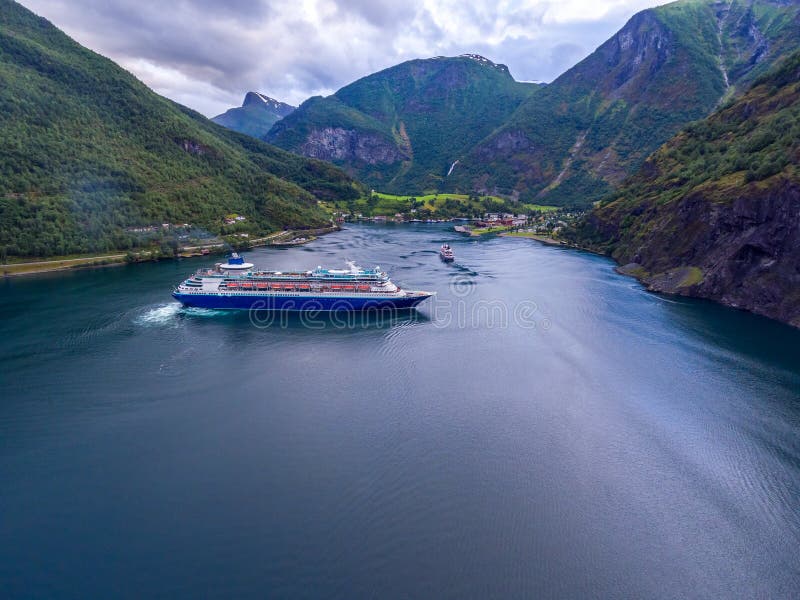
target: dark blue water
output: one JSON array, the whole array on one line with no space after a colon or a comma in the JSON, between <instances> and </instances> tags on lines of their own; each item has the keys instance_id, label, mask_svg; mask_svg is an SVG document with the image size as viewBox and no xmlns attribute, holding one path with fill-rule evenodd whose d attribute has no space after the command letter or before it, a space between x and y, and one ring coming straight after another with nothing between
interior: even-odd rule
<instances>
[{"instance_id":1,"label":"dark blue water","mask_svg":"<svg viewBox=\"0 0 800 600\"><path fill-rule=\"evenodd\" d=\"M0 285L0 597L39 597L296 598L797 597L800 584L800 332L761 318L702 302L670 299L646 293L604 259L518 239L461 240L442 226L355 226L300 248L255 250L247 256L263 268L338 266L347 258L386 268L403 287L437 290L438 298L417 313L352 322L290 320L255 324L246 315L183 310L170 301L171 286L209 259L10 279ZM447 239L458 256L454 265L440 263L436 248Z\"/></svg>"}]
</instances>

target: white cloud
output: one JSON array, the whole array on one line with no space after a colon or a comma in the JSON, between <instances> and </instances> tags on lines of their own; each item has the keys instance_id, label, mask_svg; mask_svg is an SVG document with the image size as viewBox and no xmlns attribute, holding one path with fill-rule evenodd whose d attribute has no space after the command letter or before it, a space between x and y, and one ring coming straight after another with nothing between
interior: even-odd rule
<instances>
[{"instance_id":1,"label":"white cloud","mask_svg":"<svg viewBox=\"0 0 800 600\"><path fill-rule=\"evenodd\" d=\"M561 0L556 2L547 2L548 6L544 14L543 22L548 25L560 25L572 23L598 21L616 13L626 13L630 15L637 10L656 4L645 0L610 0L603 2L587 0Z\"/></svg>"},{"instance_id":2,"label":"white cloud","mask_svg":"<svg viewBox=\"0 0 800 600\"><path fill-rule=\"evenodd\" d=\"M246 91L256 90L297 105L311 95L326 95L360 77L412 58L478 52L497 62L507 64L517 79L549 81L585 56L618 30L637 10L663 3L659 0L475 0L467 3L462 0L307 0L185 0L169 3L158 0L21 0L25 6L48 19L84 45L118 62L160 93L210 116L240 103Z\"/></svg>"}]
</instances>

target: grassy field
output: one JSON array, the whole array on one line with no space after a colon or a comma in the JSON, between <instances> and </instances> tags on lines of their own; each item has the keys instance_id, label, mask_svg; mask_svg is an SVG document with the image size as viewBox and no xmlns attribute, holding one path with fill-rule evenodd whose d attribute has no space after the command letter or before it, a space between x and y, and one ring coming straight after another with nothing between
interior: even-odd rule
<instances>
[{"instance_id":1,"label":"grassy field","mask_svg":"<svg viewBox=\"0 0 800 600\"><path fill-rule=\"evenodd\" d=\"M94 266L100 266L124 262L126 254L112 254L114 255L92 256L87 256L75 258L63 258L55 260L38 261L30 262L16 262L0 265L0 273L4 276L20 275L41 272L55 271L74 268Z\"/></svg>"},{"instance_id":2,"label":"grassy field","mask_svg":"<svg viewBox=\"0 0 800 600\"><path fill-rule=\"evenodd\" d=\"M521 206L525 207L526 210L529 210L541 212L553 212L558 210L563 207L548 205L531 204L523 203Z\"/></svg>"},{"instance_id":3,"label":"grassy field","mask_svg":"<svg viewBox=\"0 0 800 600\"><path fill-rule=\"evenodd\" d=\"M437 194L433 193L415 196L409 195L395 195L379 192L375 192L368 196L354 201L329 204L330 210L344 210L369 216L392 216L399 213L411 216L415 214L420 218L465 217L481 216L488 212L501 212L518 213L555 211L559 207L534 204L513 203L496 196L471 196L464 194L445 193Z\"/></svg>"},{"instance_id":4,"label":"grassy field","mask_svg":"<svg viewBox=\"0 0 800 600\"><path fill-rule=\"evenodd\" d=\"M481 228L471 229L471 235L483 235L497 233L506 232L510 230L510 227L504 226L499 226L495 227Z\"/></svg>"},{"instance_id":5,"label":"grassy field","mask_svg":"<svg viewBox=\"0 0 800 600\"><path fill-rule=\"evenodd\" d=\"M469 201L469 196L465 194L446 193L438 194L433 193L429 194L415 196L405 195L395 195L378 192L373 193L383 200L392 201L401 201L405 202L409 201L413 198L426 204L432 205L437 202L443 202L449 199L463 201ZM495 202L501 203L505 200L496 196L484 196L481 198L487 198Z\"/></svg>"}]
</instances>

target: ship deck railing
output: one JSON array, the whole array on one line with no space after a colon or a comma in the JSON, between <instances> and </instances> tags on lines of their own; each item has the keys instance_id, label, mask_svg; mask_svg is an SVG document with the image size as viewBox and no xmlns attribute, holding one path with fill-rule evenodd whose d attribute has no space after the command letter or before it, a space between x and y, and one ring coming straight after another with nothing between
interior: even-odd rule
<instances>
[{"instance_id":1,"label":"ship deck railing","mask_svg":"<svg viewBox=\"0 0 800 600\"><path fill-rule=\"evenodd\" d=\"M220 286L219 291L226 292L268 292L273 293L280 292L334 294L348 293L365 294L395 294L401 291L400 287L394 290L384 290L364 289L364 285L360 290L358 286L349 287L340 286L330 287L276 286L259 286L254 284L246 285L228 283L224 287Z\"/></svg>"},{"instance_id":2,"label":"ship deck railing","mask_svg":"<svg viewBox=\"0 0 800 600\"><path fill-rule=\"evenodd\" d=\"M325 280L348 281L382 281L388 279L388 275L374 274L316 274L294 273L281 273L258 271L245 274L249 278L264 278L278 280L293 280L300 279L316 281Z\"/></svg>"}]
</instances>

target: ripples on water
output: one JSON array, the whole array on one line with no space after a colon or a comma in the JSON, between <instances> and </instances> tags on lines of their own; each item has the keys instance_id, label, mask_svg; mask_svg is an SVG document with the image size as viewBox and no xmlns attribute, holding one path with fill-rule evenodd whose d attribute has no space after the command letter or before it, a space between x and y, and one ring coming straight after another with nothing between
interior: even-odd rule
<instances>
[{"instance_id":1,"label":"ripples on water","mask_svg":"<svg viewBox=\"0 0 800 600\"><path fill-rule=\"evenodd\" d=\"M4 392L0 405L0 587L5 597L201 597L320 597L792 597L800 585L796 556L800 543L800 364L798 331L707 303L650 295L603 259L521 240L460 238L439 224L414 226L356 226L299 248L260 249L247 254L258 266L282 269L341 265L346 258L387 269L403 287L436 290L439 296L417 311L385 317L304 319L297 315L267 321L242 313L183 308L169 298L172 287L206 260L171 262L6 281L0 291L0 374ZM477 304L534 302L536 328L469 318ZM455 248L456 263L440 263L437 248L445 240Z\"/></svg>"}]
</instances>

